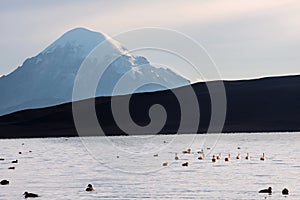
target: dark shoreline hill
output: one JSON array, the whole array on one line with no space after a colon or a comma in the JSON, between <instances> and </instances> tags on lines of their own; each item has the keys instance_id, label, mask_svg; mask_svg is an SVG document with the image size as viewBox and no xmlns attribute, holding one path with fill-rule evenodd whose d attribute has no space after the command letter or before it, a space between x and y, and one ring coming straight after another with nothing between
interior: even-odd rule
<instances>
[{"instance_id":1,"label":"dark shoreline hill","mask_svg":"<svg viewBox=\"0 0 300 200\"><path fill-rule=\"evenodd\" d=\"M224 81L227 98L227 109L225 125L222 132L273 132L300 131L300 76L284 76L282 77L272 77L252 80L230 81ZM72 103L63 104L51 107L21 111L0 117L0 138L51 137L78 136L77 132L75 128L72 113ZM160 133L163 134L176 133L178 129L181 115L179 104L173 93L169 90L163 91L134 94L130 101L130 113L134 121L140 125L147 125L150 120L148 114L150 106L154 104L160 104L164 106L168 115L166 123ZM106 135L126 135L118 127L113 119L110 107L110 97L97 97L95 103L99 122ZM207 84L213 84L216 82L209 82L207 83L197 83L192 85L199 101L200 111L199 133L206 133L211 115L211 104ZM175 89L184 94L186 91L186 87ZM84 104L91 100L85 100L75 103L80 104ZM125 96L119 96L117 101L123 101ZM87 133L87 135L93 135L96 133Z\"/></svg>"}]
</instances>

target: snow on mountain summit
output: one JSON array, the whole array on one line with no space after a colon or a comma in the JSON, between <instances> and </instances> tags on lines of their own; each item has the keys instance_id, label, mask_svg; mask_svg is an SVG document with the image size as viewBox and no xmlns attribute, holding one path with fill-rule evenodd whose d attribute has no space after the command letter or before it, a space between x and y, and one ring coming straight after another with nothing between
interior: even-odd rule
<instances>
[{"instance_id":1,"label":"snow on mountain summit","mask_svg":"<svg viewBox=\"0 0 300 200\"><path fill-rule=\"evenodd\" d=\"M99 81L95 96L107 96L111 95L114 88L119 79L125 74L130 74L131 80L142 84L145 80L149 82L158 82L169 88L173 88L189 84L189 81L179 75L168 69L153 67L145 57L133 55L124 47L118 42L101 33L95 32L82 28L76 28L65 33L39 54L31 58L26 59L22 65L10 74L0 78L0 90L1 94L0 103L0 115L31 108L38 108L55 105L72 101L72 94L75 80L81 65L93 49L103 41L107 40L104 51L108 56L112 54L117 54L118 58L111 63L107 68ZM156 85L149 85L137 92L145 92L165 89L165 87L159 87ZM125 87L121 94L127 94L133 92ZM93 74L93 68L86 73ZM100 65L94 67L104 67L100 61ZM83 98L89 98L92 96L86 96Z\"/></svg>"},{"instance_id":2,"label":"snow on mountain summit","mask_svg":"<svg viewBox=\"0 0 300 200\"><path fill-rule=\"evenodd\" d=\"M67 32L49 46L43 51L42 50L42 54L45 54L53 52L56 48L62 48L68 45L72 45L74 47L82 48L81 49L85 55L86 55L92 51L96 46L105 40L106 40L110 37L105 34L99 32L95 32L84 28L76 28ZM121 45L114 41L115 42L111 45L115 48L120 50L124 50L124 49Z\"/></svg>"}]
</instances>

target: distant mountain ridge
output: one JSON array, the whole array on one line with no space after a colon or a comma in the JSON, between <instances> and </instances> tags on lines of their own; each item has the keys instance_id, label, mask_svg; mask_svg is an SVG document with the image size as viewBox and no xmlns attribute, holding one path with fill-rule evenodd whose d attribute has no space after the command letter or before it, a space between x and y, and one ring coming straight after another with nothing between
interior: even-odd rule
<instances>
[{"instance_id":1,"label":"distant mountain ridge","mask_svg":"<svg viewBox=\"0 0 300 200\"><path fill-rule=\"evenodd\" d=\"M0 77L0 91L1 95L0 102L0 116L6 114L21 110L33 108L38 108L56 105L72 101L72 94L74 82L76 76L79 68L84 60L95 47L108 38L105 34L95 32L82 28L77 28L67 32L36 56L26 59L24 63L12 73L6 76ZM117 53L121 56L110 65L105 75L99 84L99 88L95 96L107 96L111 95L114 86L118 79L125 73L131 71L134 67L138 67L139 73L132 74L132 81L136 81L145 79L150 80L159 80L164 85L170 86L170 88L177 87L190 84L188 80L173 72L167 69L153 67L146 58L139 56L135 56L129 53L125 47L113 40L109 40L108 51ZM140 90L140 92L161 90L165 88L151 86ZM90 96L85 97L90 99Z\"/></svg>"},{"instance_id":2,"label":"distant mountain ridge","mask_svg":"<svg viewBox=\"0 0 300 200\"><path fill-rule=\"evenodd\" d=\"M227 99L227 108L225 124L222 132L232 133L237 132L277 132L300 131L300 76L287 76L283 77L274 77L252 80L230 81L224 81ZM41 137L55 137L78 136L74 123L72 112L72 103L65 104L46 108L21 111L0 117L0 138ZM132 95L130 103L129 110L133 120L140 125L147 125L149 122L149 106L157 104L163 105L167 113L167 118L166 123L160 132L162 134L173 134L177 132L181 118L181 114L180 107L176 98L170 90L145 93L140 93ZM110 104L111 97L98 97L95 101L95 106L97 113L99 122L106 135L127 135L117 125L113 117ZM197 83L192 85L199 102L200 112L200 117L198 133L206 133L211 119L211 100L207 85L213 84L216 82L208 82L206 83ZM187 87L183 86L174 90L183 96L187 91ZM86 135L97 135L98 133L86 131ZM90 99L75 103L83 104L88 103ZM125 96L120 96L118 100L122 102ZM82 112L90 116L90 113Z\"/></svg>"}]
</instances>

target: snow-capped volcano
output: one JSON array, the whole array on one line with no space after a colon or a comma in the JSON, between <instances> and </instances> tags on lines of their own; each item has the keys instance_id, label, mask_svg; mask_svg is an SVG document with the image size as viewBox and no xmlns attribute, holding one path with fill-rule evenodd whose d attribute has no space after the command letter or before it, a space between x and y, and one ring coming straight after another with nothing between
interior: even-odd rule
<instances>
[{"instance_id":1,"label":"snow-capped volcano","mask_svg":"<svg viewBox=\"0 0 300 200\"><path fill-rule=\"evenodd\" d=\"M10 74L0 78L0 90L1 94L0 103L0 115L31 108L39 108L63 103L72 101L72 95L75 78L80 67L83 62L94 48L102 42L110 38L104 34L92 31L82 28L77 28L67 32L36 56L25 60L23 64ZM116 41L110 39L106 46L107 52L113 52L118 54L119 58L112 62L106 70L99 82L98 88L96 92L96 96L104 96L111 95L116 82L126 73L131 73L132 81L140 81L145 80L159 82L171 88L173 88L189 84L189 81L168 69L153 67L145 57L131 55L128 50ZM138 91L151 91L165 89L156 85L148 85ZM131 91L122 90L122 94L130 93Z\"/></svg>"},{"instance_id":2,"label":"snow-capped volcano","mask_svg":"<svg viewBox=\"0 0 300 200\"><path fill-rule=\"evenodd\" d=\"M105 40L106 40L110 37L106 35L107 34L91 31L90 30L83 28L76 28L67 32L41 52L42 54L46 54L50 53L54 51L58 48L62 48L67 46L71 46L75 50L77 49L81 51L81 55L85 57L100 43ZM121 46L122 45L117 42L118 41L110 40L110 48L117 49L121 52L126 50L125 48Z\"/></svg>"}]
</instances>

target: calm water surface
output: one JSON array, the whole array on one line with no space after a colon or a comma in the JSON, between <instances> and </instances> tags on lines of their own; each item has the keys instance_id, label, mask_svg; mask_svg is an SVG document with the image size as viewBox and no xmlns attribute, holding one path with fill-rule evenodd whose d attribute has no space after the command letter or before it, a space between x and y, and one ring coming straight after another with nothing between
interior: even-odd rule
<instances>
[{"instance_id":1,"label":"calm water surface","mask_svg":"<svg viewBox=\"0 0 300 200\"><path fill-rule=\"evenodd\" d=\"M5 179L9 180L10 184L6 186L0 186L0 199L23 199L22 194L27 191L39 194L41 199L256 199L300 199L300 145L300 133L257 133L253 134L196 135L188 135L128 137L68 138L18 139L0 140L0 158L6 159L0 162L0 180ZM258 194L258 190L272 186L274 192L271 196ZM220 153L224 154L222 160L213 164L211 160L212 155ZM206 160L198 160L199 155L195 152L203 148L206 155ZM85 186L90 183L94 185L95 191L89 193L85 191ZM290 190L290 195L286 197L281 196L281 191L285 186ZM232 159L230 163L224 162L224 158L230 152ZM184 155L180 152L190 147L193 153ZM266 160L260 162L259 158L262 153L266 153ZM179 152L180 160L175 161L174 157L175 152ZM245 160L246 152L250 152L251 160ZM241 160L234 159L239 152L242 156ZM16 159L20 160L18 164L12 164L11 161ZM180 165L185 162L189 162L188 168ZM7 170L12 166L16 166L16 170ZM163 162L168 162L169 166L163 167Z\"/></svg>"}]
</instances>

